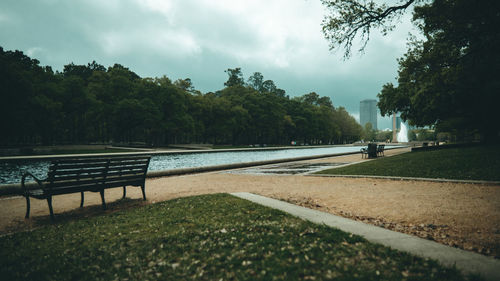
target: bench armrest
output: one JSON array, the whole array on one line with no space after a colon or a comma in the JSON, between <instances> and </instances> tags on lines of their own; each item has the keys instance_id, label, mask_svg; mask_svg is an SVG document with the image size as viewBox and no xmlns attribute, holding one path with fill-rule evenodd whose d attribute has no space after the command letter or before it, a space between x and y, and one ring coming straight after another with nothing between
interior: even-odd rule
<instances>
[{"instance_id":1,"label":"bench armrest","mask_svg":"<svg viewBox=\"0 0 500 281\"><path fill-rule=\"evenodd\" d=\"M43 187L43 182L31 173L27 172L23 174L21 182L21 186L23 191L23 194L26 195L28 194L28 187L25 186L25 181L27 177L32 177L39 186L40 188Z\"/></svg>"}]
</instances>

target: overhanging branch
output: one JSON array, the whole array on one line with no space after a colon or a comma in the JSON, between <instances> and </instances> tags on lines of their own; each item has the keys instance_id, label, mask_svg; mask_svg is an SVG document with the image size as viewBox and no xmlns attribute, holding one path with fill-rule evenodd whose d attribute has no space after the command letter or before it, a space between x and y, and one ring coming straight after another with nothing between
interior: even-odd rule
<instances>
[{"instance_id":1,"label":"overhanging branch","mask_svg":"<svg viewBox=\"0 0 500 281\"><path fill-rule=\"evenodd\" d=\"M395 27L391 20L396 16L399 15L410 6L419 0L408 0L401 5L393 6L388 6L384 4L378 5L371 1L368 2L360 0L322 0L322 3L330 10L331 14L324 19L322 25L324 36L330 43L330 49L335 49L341 46L344 48L344 58L349 58L351 54L351 48L354 40L359 33L362 41L362 45L359 51L363 52L369 40L371 28L381 28L384 35Z\"/></svg>"}]
</instances>

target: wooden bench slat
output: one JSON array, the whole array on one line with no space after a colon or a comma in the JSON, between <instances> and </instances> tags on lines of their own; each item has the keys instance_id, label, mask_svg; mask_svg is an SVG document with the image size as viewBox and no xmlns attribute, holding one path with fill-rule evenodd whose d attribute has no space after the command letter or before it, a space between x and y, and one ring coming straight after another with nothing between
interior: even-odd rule
<instances>
[{"instance_id":1,"label":"wooden bench slat","mask_svg":"<svg viewBox=\"0 0 500 281\"><path fill-rule=\"evenodd\" d=\"M49 191L45 191L47 195L52 195L50 196L59 195L73 193L85 192L89 191L96 192L100 190L96 189L93 189L93 186L91 185L85 185L81 186L74 186L67 188L59 188L53 189Z\"/></svg>"},{"instance_id":2,"label":"wooden bench slat","mask_svg":"<svg viewBox=\"0 0 500 281\"><path fill-rule=\"evenodd\" d=\"M99 163L94 162L90 163L69 163L58 165L52 165L49 167L49 171L69 170L74 169L78 169L97 168L103 168L107 167L107 163Z\"/></svg>"},{"instance_id":3,"label":"wooden bench slat","mask_svg":"<svg viewBox=\"0 0 500 281\"><path fill-rule=\"evenodd\" d=\"M147 167L145 166L127 166L123 167L111 167L107 169L108 173L111 172L120 171L135 170L142 171L146 171L147 169Z\"/></svg>"},{"instance_id":4,"label":"wooden bench slat","mask_svg":"<svg viewBox=\"0 0 500 281\"><path fill-rule=\"evenodd\" d=\"M147 168L147 166L143 165L139 166L116 166L110 167L108 168L108 172L111 171L117 171L124 170L122 171L129 170L141 170L145 171Z\"/></svg>"},{"instance_id":5,"label":"wooden bench slat","mask_svg":"<svg viewBox=\"0 0 500 281\"><path fill-rule=\"evenodd\" d=\"M113 182L113 181L105 183L105 188L121 187L126 186L141 186L143 185L143 181L139 179L135 181L119 181Z\"/></svg>"},{"instance_id":6,"label":"wooden bench slat","mask_svg":"<svg viewBox=\"0 0 500 281\"><path fill-rule=\"evenodd\" d=\"M137 167L143 168L148 166L147 163L143 163L145 164L136 165L138 164L130 165L116 165L110 164L108 167L108 169L114 169L119 168L124 169L128 168Z\"/></svg>"},{"instance_id":7,"label":"wooden bench slat","mask_svg":"<svg viewBox=\"0 0 500 281\"><path fill-rule=\"evenodd\" d=\"M116 158L110 159L108 160L112 163L116 163L133 162L146 162L150 160L147 158L139 157L135 157L137 158Z\"/></svg>"},{"instance_id":8,"label":"wooden bench slat","mask_svg":"<svg viewBox=\"0 0 500 281\"><path fill-rule=\"evenodd\" d=\"M147 166L148 163L146 162L124 162L122 163L110 162L108 167L112 168L113 167L118 167L135 166Z\"/></svg>"},{"instance_id":9,"label":"wooden bench slat","mask_svg":"<svg viewBox=\"0 0 500 281\"><path fill-rule=\"evenodd\" d=\"M57 165L64 165L71 164L69 165L76 164L81 164L100 163L105 163L109 160L106 158L74 158L70 159L64 159L52 161L52 164Z\"/></svg>"},{"instance_id":10,"label":"wooden bench slat","mask_svg":"<svg viewBox=\"0 0 500 281\"><path fill-rule=\"evenodd\" d=\"M55 183L58 182L65 182L75 180L83 181L84 180L104 179L105 179L105 175L103 174L96 174L94 175L84 175L86 176L78 175L73 175L56 177L52 179L49 179L49 182Z\"/></svg>"},{"instance_id":11,"label":"wooden bench slat","mask_svg":"<svg viewBox=\"0 0 500 281\"><path fill-rule=\"evenodd\" d=\"M143 176L140 174L137 174L133 175L129 175L117 177L110 177L106 178L106 183L108 182L125 181L129 180L134 181L138 179L143 179Z\"/></svg>"},{"instance_id":12,"label":"wooden bench slat","mask_svg":"<svg viewBox=\"0 0 500 281\"><path fill-rule=\"evenodd\" d=\"M59 169L57 170L49 171L49 176L54 175L59 175L78 174L97 173L106 173L107 170L106 167L91 167L91 168L84 169L86 168L72 169Z\"/></svg>"},{"instance_id":13,"label":"wooden bench slat","mask_svg":"<svg viewBox=\"0 0 500 281\"><path fill-rule=\"evenodd\" d=\"M76 180L60 181L54 182L47 187L46 189L56 188L60 188L76 186L81 185L97 185L102 184L106 181L105 180L104 178L100 178L96 179L92 179Z\"/></svg>"},{"instance_id":14,"label":"wooden bench slat","mask_svg":"<svg viewBox=\"0 0 500 281\"><path fill-rule=\"evenodd\" d=\"M108 179L109 178L114 177L122 177L130 175L139 175L143 177L144 176L144 172L139 170L134 170L136 171L132 171L112 172L107 174Z\"/></svg>"},{"instance_id":15,"label":"wooden bench slat","mask_svg":"<svg viewBox=\"0 0 500 281\"><path fill-rule=\"evenodd\" d=\"M66 159L56 160L51 163L59 165L74 164L82 164L99 163L116 162L118 163L124 161L136 162L138 161L145 162L149 161L149 157L108 157L104 158L78 158Z\"/></svg>"}]
</instances>

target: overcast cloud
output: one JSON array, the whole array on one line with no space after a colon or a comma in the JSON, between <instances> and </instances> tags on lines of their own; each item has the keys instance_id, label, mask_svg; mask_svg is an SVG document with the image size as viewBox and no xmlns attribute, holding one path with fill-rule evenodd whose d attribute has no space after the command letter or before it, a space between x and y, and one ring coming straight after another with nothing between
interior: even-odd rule
<instances>
[{"instance_id":1,"label":"overcast cloud","mask_svg":"<svg viewBox=\"0 0 500 281\"><path fill-rule=\"evenodd\" d=\"M359 120L359 101L370 97L374 99L384 83L394 82L397 74L397 59L404 54L408 32L412 31L409 14L395 31L384 37L373 34L364 55L355 54L347 61L342 61L342 52L331 52L321 32L321 22L326 11L319 0L94 0L2 0L0 4L0 46L7 50L21 50L31 57L39 60L42 65L49 65L60 71L67 63L86 64L94 60L107 67L117 63L124 65L142 77L158 77L165 75L174 80L181 78L191 78L196 88L204 93L221 89L228 76L224 71L228 68L241 67L246 79L256 70L292 96L299 96L313 91L331 98L335 106L343 106ZM379 128L391 127L388 118L379 119Z\"/></svg>"}]
</instances>

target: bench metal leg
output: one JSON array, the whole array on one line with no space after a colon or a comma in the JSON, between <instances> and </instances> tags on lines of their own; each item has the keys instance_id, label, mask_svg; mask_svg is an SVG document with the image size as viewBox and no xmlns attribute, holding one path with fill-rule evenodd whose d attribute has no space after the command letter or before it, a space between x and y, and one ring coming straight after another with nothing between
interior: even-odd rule
<instances>
[{"instance_id":1,"label":"bench metal leg","mask_svg":"<svg viewBox=\"0 0 500 281\"><path fill-rule=\"evenodd\" d=\"M100 191L100 193L102 201L102 206L103 210L106 210L106 205L104 195L104 189Z\"/></svg>"},{"instance_id":2,"label":"bench metal leg","mask_svg":"<svg viewBox=\"0 0 500 281\"><path fill-rule=\"evenodd\" d=\"M81 201L80 208L83 208L84 202L84 192L81 192Z\"/></svg>"},{"instance_id":3,"label":"bench metal leg","mask_svg":"<svg viewBox=\"0 0 500 281\"><path fill-rule=\"evenodd\" d=\"M47 199L48 204L50 213L51 220L54 220L54 215L52 205L52 198L50 195Z\"/></svg>"},{"instance_id":4,"label":"bench metal leg","mask_svg":"<svg viewBox=\"0 0 500 281\"><path fill-rule=\"evenodd\" d=\"M25 218L27 218L25 219L29 218L30 210L30 200L29 196L26 196L26 205L27 203L26 207L27 206Z\"/></svg>"},{"instance_id":5,"label":"bench metal leg","mask_svg":"<svg viewBox=\"0 0 500 281\"><path fill-rule=\"evenodd\" d=\"M146 201L145 188L144 184L142 187L141 185L141 188L143 196L143 200Z\"/></svg>"},{"instance_id":6,"label":"bench metal leg","mask_svg":"<svg viewBox=\"0 0 500 281\"><path fill-rule=\"evenodd\" d=\"M125 199L126 195L126 186L123 186L123 195L122 199Z\"/></svg>"}]
</instances>

